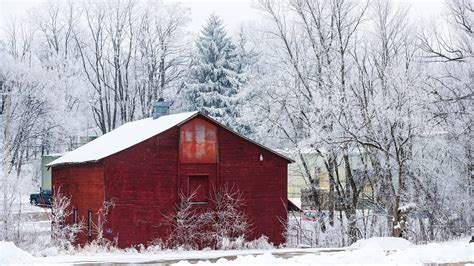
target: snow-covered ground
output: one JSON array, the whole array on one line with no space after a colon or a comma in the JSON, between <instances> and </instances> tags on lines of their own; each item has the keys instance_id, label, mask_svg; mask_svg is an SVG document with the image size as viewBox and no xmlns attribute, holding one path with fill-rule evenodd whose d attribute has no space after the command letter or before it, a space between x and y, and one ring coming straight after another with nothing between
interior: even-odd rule
<instances>
[{"instance_id":1,"label":"snow-covered ground","mask_svg":"<svg viewBox=\"0 0 474 266\"><path fill-rule=\"evenodd\" d=\"M218 259L214 265L311 265L344 264L396 264L459 263L462 265L474 265L474 244L468 244L467 240L442 243L433 243L425 245L413 245L407 241L391 238L373 238L366 240L362 240L352 246L344 251L330 252L315 251L311 253L295 255L288 257L280 257L270 252L260 255L240 255L235 259L231 260L224 258ZM188 261L181 261L177 265L189 265ZM199 262L198 264L211 264L211 260Z\"/></svg>"},{"instance_id":2,"label":"snow-covered ground","mask_svg":"<svg viewBox=\"0 0 474 266\"><path fill-rule=\"evenodd\" d=\"M51 209L46 207L34 206L29 203L29 195L22 195L19 201L15 201L11 209L14 216L18 216L21 221L21 225L20 230L26 232L37 234L48 235L50 234L51 227L50 218L51 213ZM0 207L0 217L3 211ZM2 203L1 198L0 199L0 203Z\"/></svg>"},{"instance_id":3,"label":"snow-covered ground","mask_svg":"<svg viewBox=\"0 0 474 266\"><path fill-rule=\"evenodd\" d=\"M19 197L19 200L15 200L12 205L11 210L15 213L13 214L18 214L21 212L22 216L24 214L36 213L34 214L44 214L46 217L51 211L51 209L37 206L31 205L29 201L29 194L24 194ZM3 204L3 199L4 198L0 197L0 203ZM3 209L0 209L0 215L3 211ZM34 192L37 193L39 192Z\"/></svg>"},{"instance_id":4,"label":"snow-covered ground","mask_svg":"<svg viewBox=\"0 0 474 266\"><path fill-rule=\"evenodd\" d=\"M108 253L100 253L84 250L76 254L44 257L34 257L30 254L16 247L10 242L0 242L0 265L31 264L41 265L64 264L83 264L118 263L133 264L146 263L186 265L197 263L199 265L207 264L226 265L310 265L333 264L422 264L431 263L457 263L474 265L474 244L469 244L468 239L464 239L442 243L432 243L424 245L414 245L404 239L388 238L373 238L365 240L361 240L348 248L336 249L280 249L258 250L208 251L147 251L140 253L131 250Z\"/></svg>"},{"instance_id":5,"label":"snow-covered ground","mask_svg":"<svg viewBox=\"0 0 474 266\"><path fill-rule=\"evenodd\" d=\"M459 240L441 243L432 243L424 245L415 245L403 239L393 238L370 238L372 239L361 240L347 248L304 248L260 249L220 251L165 251L149 249L141 252L132 249L109 252L103 252L89 248L78 251L73 254L62 254L55 250L35 250L34 254L49 255L44 257L36 257L7 242L0 242L0 265L34 264L39 265L64 264L83 264L120 263L129 264L152 263L168 265L172 264L185 265L193 264L240 265L269 265L274 264L295 265L348 264L411 264L440 263L457 263L474 265L474 244L469 244L467 238ZM25 230L32 233L37 238L50 233L50 224L49 219L50 209L28 205L28 199L26 195L22 200L21 213L26 216L28 221L24 223Z\"/></svg>"}]
</instances>

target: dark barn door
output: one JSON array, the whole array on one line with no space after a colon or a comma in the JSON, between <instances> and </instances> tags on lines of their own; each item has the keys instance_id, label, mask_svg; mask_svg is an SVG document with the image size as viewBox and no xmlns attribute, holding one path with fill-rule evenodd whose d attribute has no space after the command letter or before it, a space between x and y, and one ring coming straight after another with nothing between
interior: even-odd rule
<instances>
[{"instance_id":1,"label":"dark barn door","mask_svg":"<svg viewBox=\"0 0 474 266\"><path fill-rule=\"evenodd\" d=\"M192 201L195 204L207 204L209 200L208 199L210 190L209 187L209 176L207 175L195 175L193 176L188 176L188 189L187 194L190 195L194 195Z\"/></svg>"}]
</instances>

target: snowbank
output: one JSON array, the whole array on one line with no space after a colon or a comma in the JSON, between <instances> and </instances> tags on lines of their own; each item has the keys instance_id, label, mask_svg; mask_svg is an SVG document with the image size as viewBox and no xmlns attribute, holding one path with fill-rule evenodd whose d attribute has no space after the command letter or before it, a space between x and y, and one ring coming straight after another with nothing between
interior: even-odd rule
<instances>
[{"instance_id":1,"label":"snowbank","mask_svg":"<svg viewBox=\"0 0 474 266\"><path fill-rule=\"evenodd\" d=\"M364 250L371 250L375 249L384 251L397 250L409 248L413 246L413 244L407 240L402 238L388 237L375 237L367 239L362 239L351 245L351 249L352 248Z\"/></svg>"},{"instance_id":2,"label":"snowbank","mask_svg":"<svg viewBox=\"0 0 474 266\"><path fill-rule=\"evenodd\" d=\"M0 265L4 266L7 265L29 264L33 264L33 256L27 252L15 246L15 244L11 242L0 241Z\"/></svg>"},{"instance_id":3,"label":"snowbank","mask_svg":"<svg viewBox=\"0 0 474 266\"><path fill-rule=\"evenodd\" d=\"M453 241L439 244L435 243L424 245L416 246L405 240L394 238L373 238L359 241L346 251L334 252L317 252L310 254L289 257L281 256L269 252L262 255L252 255L238 256L233 260L230 258L222 258L213 263L209 261L201 261L196 264L201 265L205 265L209 264L218 265L294 265L349 264L413 264L436 263L458 263L463 262L474 263L474 244L469 244L466 240L458 241ZM176 265L189 265L188 261L181 261Z\"/></svg>"},{"instance_id":4,"label":"snowbank","mask_svg":"<svg viewBox=\"0 0 474 266\"><path fill-rule=\"evenodd\" d=\"M474 263L474 244L469 244L467 238L443 243L432 243L424 245L414 245L405 240L396 238L382 238L381 237L357 241L352 247L338 249L318 248L304 249L240 250L218 251L156 251L149 253L139 253L135 250L116 250L112 252L95 253L81 252L76 254L42 257L33 257L10 242L0 242L0 265L25 264L39 264L43 265L60 264L68 264L89 262L98 263L157 263L170 264L178 261L177 265L188 265L192 264L205 265L291 265L362 264L415 264L438 263Z\"/></svg>"},{"instance_id":5,"label":"snowbank","mask_svg":"<svg viewBox=\"0 0 474 266\"><path fill-rule=\"evenodd\" d=\"M414 248L398 251L397 253L389 255L388 258L399 263L411 263L415 262L432 263L442 263L465 262L474 263L474 244L470 244L466 241L461 242L456 242L452 244L454 242L440 243L433 243L417 246Z\"/></svg>"}]
</instances>

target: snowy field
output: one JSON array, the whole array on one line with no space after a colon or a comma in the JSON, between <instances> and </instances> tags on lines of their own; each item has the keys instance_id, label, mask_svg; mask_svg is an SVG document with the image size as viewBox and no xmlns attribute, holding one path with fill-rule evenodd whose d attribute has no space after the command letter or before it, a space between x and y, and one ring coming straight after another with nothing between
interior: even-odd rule
<instances>
[{"instance_id":1,"label":"snowy field","mask_svg":"<svg viewBox=\"0 0 474 266\"><path fill-rule=\"evenodd\" d=\"M29 203L29 195L22 195L19 200L14 202L12 208L11 208L13 212L12 215L18 217L22 220L20 231L24 232L28 232L32 234L39 235L50 235L51 225L50 220L51 210L52 209L38 206L34 206ZM0 216L3 216L3 211L0 207ZM0 199L0 204L3 204L1 197Z\"/></svg>"},{"instance_id":2,"label":"snowy field","mask_svg":"<svg viewBox=\"0 0 474 266\"><path fill-rule=\"evenodd\" d=\"M280 249L258 250L208 251L147 251L140 253L131 250L108 253L97 253L93 251L82 251L77 254L45 257L35 257L7 242L0 242L0 265L32 264L37 265L96 264L107 264L111 263L130 264L188 265L192 264L205 265L209 264L218 265L299 265L356 264L423 264L434 263L438 264L455 263L462 265L474 265L474 244L469 244L467 239L463 239L441 243L432 243L424 245L414 245L404 239L390 238L372 238L365 240L361 240L348 248L336 249Z\"/></svg>"}]
</instances>

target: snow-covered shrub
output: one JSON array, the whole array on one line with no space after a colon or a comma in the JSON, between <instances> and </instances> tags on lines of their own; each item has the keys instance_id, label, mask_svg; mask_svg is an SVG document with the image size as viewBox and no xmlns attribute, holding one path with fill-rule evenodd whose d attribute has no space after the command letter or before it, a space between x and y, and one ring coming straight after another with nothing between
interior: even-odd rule
<instances>
[{"instance_id":1,"label":"snow-covered shrub","mask_svg":"<svg viewBox=\"0 0 474 266\"><path fill-rule=\"evenodd\" d=\"M243 195L240 191L233 186L226 184L218 189L211 195L210 200L214 208L208 211L206 217L209 221L211 229L207 236L216 249L233 249L238 248L245 242L245 238L249 233L251 226L248 217L242 209L245 203Z\"/></svg>"},{"instance_id":2,"label":"snow-covered shrub","mask_svg":"<svg viewBox=\"0 0 474 266\"><path fill-rule=\"evenodd\" d=\"M144 252L149 253L154 253L165 250L164 249L164 246L162 242L161 241L157 242L153 243L155 244L149 245L145 248Z\"/></svg>"},{"instance_id":3,"label":"snow-covered shrub","mask_svg":"<svg viewBox=\"0 0 474 266\"><path fill-rule=\"evenodd\" d=\"M59 248L56 246L48 245L46 240L45 242L41 241L41 242L37 244L34 248L25 249L33 255L39 257L57 256L58 255L64 254L64 250ZM75 252L76 251L71 249L66 252L70 254Z\"/></svg>"},{"instance_id":4,"label":"snow-covered shrub","mask_svg":"<svg viewBox=\"0 0 474 266\"><path fill-rule=\"evenodd\" d=\"M78 234L84 230L84 220L77 221L77 223L68 223L67 221L73 212L71 206L71 200L67 197L62 194L59 187L54 193L52 199L52 208L50 216L51 224L51 237L53 245L57 246L61 249L69 250L74 248L73 245L75 241Z\"/></svg>"},{"instance_id":5,"label":"snow-covered shrub","mask_svg":"<svg viewBox=\"0 0 474 266\"><path fill-rule=\"evenodd\" d=\"M236 238L232 239L224 238L220 239L219 245L217 249L222 250L232 250L255 249L274 249L275 247L272 243L267 240L269 240L267 236L262 235L257 239L252 240L250 241L246 240L244 236L240 236Z\"/></svg>"},{"instance_id":6,"label":"snow-covered shrub","mask_svg":"<svg viewBox=\"0 0 474 266\"><path fill-rule=\"evenodd\" d=\"M188 196L183 193L180 193L180 201L175 207L175 211L174 215L165 215L165 221L173 228L166 242L159 239L152 242L162 241L166 247L188 250L197 249L202 242L204 236L203 229L206 224L206 220L201 213L197 212L196 208L193 208L193 199L196 195L195 191Z\"/></svg>"},{"instance_id":7,"label":"snow-covered shrub","mask_svg":"<svg viewBox=\"0 0 474 266\"><path fill-rule=\"evenodd\" d=\"M268 241L268 237L263 235L256 239L251 241L245 242L245 243L244 247L247 249L273 249L274 247L274 245Z\"/></svg>"},{"instance_id":8,"label":"snow-covered shrub","mask_svg":"<svg viewBox=\"0 0 474 266\"><path fill-rule=\"evenodd\" d=\"M316 213L320 217L313 218L305 217L303 213L299 214L290 215L286 227L285 237L286 241L285 246L288 247L343 247L350 244L348 231L346 226L348 222L347 218L344 213L338 211L339 215L337 215L333 226L327 226L324 231L321 227L320 219L324 219L323 223L328 223L329 218L326 211ZM386 237L391 235L391 229L388 225L386 214L381 214L369 209L361 209L356 211L358 219L355 224L361 232L362 238L370 238L376 236Z\"/></svg>"},{"instance_id":9,"label":"snow-covered shrub","mask_svg":"<svg viewBox=\"0 0 474 266\"><path fill-rule=\"evenodd\" d=\"M199 208L193 204L193 199L196 195L195 191L188 196L183 193L180 194L180 201L176 206L174 215L165 215L165 219L172 228L169 238L165 241L159 239L152 241L153 246L156 244L163 247L187 250L208 247L215 249L238 249L244 247L246 242L245 238L250 231L251 225L247 216L242 209L244 205L244 199L242 193L232 186L225 185L220 188L215 190L209 198L209 208Z\"/></svg>"},{"instance_id":10,"label":"snow-covered shrub","mask_svg":"<svg viewBox=\"0 0 474 266\"><path fill-rule=\"evenodd\" d=\"M113 199L110 201L104 201L102 207L98 210L97 214L98 220L97 218L97 223L93 223L92 226L93 230L96 234L96 238L90 243L93 245L101 246L106 249L110 249L117 246L117 240L119 239L115 239L112 241L108 239L103 237L104 227L104 226L107 222L107 216L111 209L114 208L115 204L115 200Z\"/></svg>"}]
</instances>

